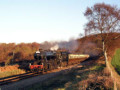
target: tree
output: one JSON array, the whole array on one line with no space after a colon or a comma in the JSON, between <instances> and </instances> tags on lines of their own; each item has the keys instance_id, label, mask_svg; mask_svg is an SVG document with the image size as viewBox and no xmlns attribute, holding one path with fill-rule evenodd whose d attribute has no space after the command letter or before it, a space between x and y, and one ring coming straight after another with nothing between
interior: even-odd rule
<instances>
[{"instance_id":1,"label":"tree","mask_svg":"<svg viewBox=\"0 0 120 90\"><path fill-rule=\"evenodd\" d=\"M108 5L103 3L98 3L100 4L95 4L94 6L90 8L88 7L84 14L87 17L88 21L88 22L85 27L85 34L88 35L92 35L90 34L94 35L95 34L100 36L98 37L97 35L97 40L101 41L102 47L103 48L100 48L102 51L105 58L106 65L106 67L108 63L107 61L108 59L107 54L108 46L107 48L107 43L110 43L111 40L116 39L120 37L120 35L116 36L109 36L113 34L110 33L119 33L120 31L120 9L119 9L115 6Z\"/></svg>"}]
</instances>

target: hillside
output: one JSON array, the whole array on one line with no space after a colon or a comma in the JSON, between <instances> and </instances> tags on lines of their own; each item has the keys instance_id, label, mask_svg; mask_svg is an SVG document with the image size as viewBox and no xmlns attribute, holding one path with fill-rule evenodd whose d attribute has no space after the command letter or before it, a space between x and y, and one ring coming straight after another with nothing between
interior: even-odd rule
<instances>
[{"instance_id":1,"label":"hillside","mask_svg":"<svg viewBox=\"0 0 120 90\"><path fill-rule=\"evenodd\" d=\"M102 44L99 40L95 39L98 38L100 38L100 35L98 34L96 35L92 35L78 39L77 42L78 40L78 47L76 51L77 52L91 55L92 56L98 56L102 54L100 49L97 48L101 48ZM120 48L120 42L119 44L120 40L120 37L116 39L113 39L109 42L106 44L108 48L108 56L112 56L117 48ZM120 36L120 33L112 33L107 37L110 41L111 38L116 36L116 38L119 34ZM106 35L105 33L104 35Z\"/></svg>"},{"instance_id":2,"label":"hillside","mask_svg":"<svg viewBox=\"0 0 120 90\"><path fill-rule=\"evenodd\" d=\"M82 89L80 88L86 89L90 88L91 89L95 88L96 90L101 89L113 89L113 85L114 85L112 78L111 80L111 75L105 67L104 62L105 64L104 58L100 56L102 56L102 51L97 48L101 48L101 42L96 39L100 37L99 33L98 35L93 35L85 37L78 39L77 40L77 44L78 48L73 52L78 53L85 54L89 54L91 58L88 59L88 61L82 62L78 68L73 70L72 69L68 72L65 72L63 75L55 77L56 78L52 78L48 81L43 82L45 83L38 83L34 85L33 83L32 87L28 86L29 87L25 87L25 90L36 89L47 89L45 88L54 89ZM119 48L120 48L120 43L119 45L120 38L117 38L106 44L108 48L108 57L112 57L113 56L116 49ZM32 44L20 44L15 46L20 48L19 49L21 52L24 48L25 49L27 53L29 50L33 49L32 52L32 53L39 48L39 44L35 44L36 46L37 47L33 47ZM114 36L116 36L120 35L120 33L111 33L108 38L110 39ZM29 57L30 58L22 57L22 56L23 55L19 56L18 60L25 60L25 59L29 60L33 58ZM29 56L29 53L25 54L25 52L22 52L23 54ZM67 43L68 45L68 42L64 42ZM74 45L73 42L72 45ZM97 57L99 58L94 58ZM105 33L104 35L106 35ZM16 47L15 49L17 49ZM21 51L20 49L21 47ZM49 46L49 43L48 44ZM10 51L10 48L9 49Z\"/></svg>"},{"instance_id":3,"label":"hillside","mask_svg":"<svg viewBox=\"0 0 120 90\"><path fill-rule=\"evenodd\" d=\"M96 39L100 37L99 33L98 35L93 35L85 37L75 40L71 40L67 42L68 41L54 42L47 42L47 41L43 43L39 44L40 43L22 43L18 44L12 43L7 44L5 43L0 43L0 61L1 65L8 64L18 61L32 60L34 59L33 55L35 51L36 51L40 48L45 49L49 49L55 45L57 45L58 43L59 48L65 48L69 50L70 50L75 53L88 54L92 57L99 56L103 55L102 54L100 49L97 49L101 47L101 42ZM109 56L113 55L114 52L116 48L120 48L120 38L113 40L109 43L107 43ZM111 38L114 36L116 36L120 35L120 33L111 33L108 38L110 39Z\"/></svg>"}]
</instances>

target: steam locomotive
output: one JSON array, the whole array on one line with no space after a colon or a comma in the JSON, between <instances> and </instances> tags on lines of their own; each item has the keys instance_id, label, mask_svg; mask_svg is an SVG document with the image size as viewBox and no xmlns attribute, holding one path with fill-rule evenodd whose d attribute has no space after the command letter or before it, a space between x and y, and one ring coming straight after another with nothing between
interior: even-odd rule
<instances>
[{"instance_id":1,"label":"steam locomotive","mask_svg":"<svg viewBox=\"0 0 120 90\"><path fill-rule=\"evenodd\" d=\"M40 50L35 52L34 55L34 59L35 59L34 63L29 65L30 70L33 72L40 72L44 73L46 71L62 67L68 66L70 64L79 63L81 60L82 55L81 57L81 55L77 54L71 54L66 50L59 50L55 51L49 50L44 50L40 49ZM88 55L86 56L82 56L88 58L90 56Z\"/></svg>"}]
</instances>

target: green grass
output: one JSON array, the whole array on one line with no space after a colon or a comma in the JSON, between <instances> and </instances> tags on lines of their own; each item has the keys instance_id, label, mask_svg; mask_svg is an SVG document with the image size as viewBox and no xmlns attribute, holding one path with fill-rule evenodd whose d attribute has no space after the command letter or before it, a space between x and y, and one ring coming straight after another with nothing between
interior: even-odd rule
<instances>
[{"instance_id":1,"label":"green grass","mask_svg":"<svg viewBox=\"0 0 120 90\"><path fill-rule=\"evenodd\" d=\"M111 63L119 74L120 74L120 49L117 49L114 56L113 57L111 61Z\"/></svg>"},{"instance_id":2,"label":"green grass","mask_svg":"<svg viewBox=\"0 0 120 90\"><path fill-rule=\"evenodd\" d=\"M91 66L90 70L100 71L104 69L105 65L96 65L92 67Z\"/></svg>"}]
</instances>

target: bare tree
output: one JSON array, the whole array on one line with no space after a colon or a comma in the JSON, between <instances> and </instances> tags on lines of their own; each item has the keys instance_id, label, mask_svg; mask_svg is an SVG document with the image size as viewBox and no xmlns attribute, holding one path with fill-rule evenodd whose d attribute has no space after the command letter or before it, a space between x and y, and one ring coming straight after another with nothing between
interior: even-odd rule
<instances>
[{"instance_id":1,"label":"bare tree","mask_svg":"<svg viewBox=\"0 0 120 90\"><path fill-rule=\"evenodd\" d=\"M120 33L119 36L109 36L113 34L110 33L119 33L120 31L120 9L119 9L115 6L108 5L103 3L98 3L100 4L95 4L94 6L90 8L88 7L84 14L87 17L88 21L88 22L85 27L85 34L87 35L99 35L99 37L97 36L96 38L101 41L102 48L100 48L103 52L105 59L106 65L107 67L107 52L108 48L107 45L108 41L110 43L111 40L116 39L120 37Z\"/></svg>"}]
</instances>

